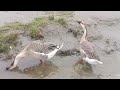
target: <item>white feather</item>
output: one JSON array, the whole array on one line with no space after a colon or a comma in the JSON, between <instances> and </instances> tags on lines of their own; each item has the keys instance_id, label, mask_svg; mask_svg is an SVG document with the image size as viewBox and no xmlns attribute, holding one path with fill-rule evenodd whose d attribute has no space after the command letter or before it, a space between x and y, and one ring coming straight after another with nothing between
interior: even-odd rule
<instances>
[{"instance_id":1,"label":"white feather","mask_svg":"<svg viewBox=\"0 0 120 90\"><path fill-rule=\"evenodd\" d=\"M90 64L103 64L103 62L99 61L96 59L91 59L87 57L83 59Z\"/></svg>"},{"instance_id":2,"label":"white feather","mask_svg":"<svg viewBox=\"0 0 120 90\"><path fill-rule=\"evenodd\" d=\"M11 49L12 49L11 45L10 48Z\"/></svg>"}]
</instances>

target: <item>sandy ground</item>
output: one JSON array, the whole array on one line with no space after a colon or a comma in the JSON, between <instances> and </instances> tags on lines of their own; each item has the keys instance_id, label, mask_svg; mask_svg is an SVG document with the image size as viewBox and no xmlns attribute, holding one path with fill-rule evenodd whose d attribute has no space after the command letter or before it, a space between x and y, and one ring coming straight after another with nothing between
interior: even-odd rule
<instances>
[{"instance_id":1,"label":"sandy ground","mask_svg":"<svg viewBox=\"0 0 120 90\"><path fill-rule=\"evenodd\" d=\"M91 42L96 46L96 50L99 57L103 63L103 65L93 65L92 68L93 72L88 74L89 75L84 74L80 74L80 71L74 71L75 65L80 65L76 62L79 61L80 55L74 54L76 55L61 56L57 55L50 60L51 64L52 62L52 67L58 67L57 72L52 72L44 77L46 79L56 78L61 79L109 79L115 79L120 78L120 70L119 72L120 66L120 34L120 12L104 11L76 11L73 13L73 17L69 18L70 27L74 29L78 26L73 22L76 20L82 20L87 24L88 32L88 37ZM79 34L76 38L72 33L68 33L69 29L67 28L62 27L58 25L48 25L42 28L46 31L43 32L44 36L45 36L44 41L50 41L56 43L60 43L64 42L64 47L62 48L63 52L65 50L79 49L79 41L81 36ZM5 24L7 22L12 22L17 21L25 23L29 22L36 17L41 15L45 15L46 12L40 11L39 12L35 11L1 11L0 14L0 24L1 26ZM17 79L26 78L26 79L33 78L30 75L23 73L22 74L17 72L12 71L6 71L5 68L12 61L3 61L1 57L0 66L0 77L1 79L6 78L19 78ZM22 37L23 44L25 44L30 41L27 37ZM29 65L32 63L30 61L29 64L24 62L24 65L21 63L22 64L20 68L23 68L23 66ZM46 69L44 70L48 70L50 69ZM38 62L33 62L36 63Z\"/></svg>"}]
</instances>

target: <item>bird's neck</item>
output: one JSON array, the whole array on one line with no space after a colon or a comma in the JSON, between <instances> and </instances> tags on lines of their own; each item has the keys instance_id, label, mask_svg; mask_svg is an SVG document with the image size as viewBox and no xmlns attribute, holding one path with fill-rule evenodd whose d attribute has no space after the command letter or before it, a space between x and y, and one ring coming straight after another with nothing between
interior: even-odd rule
<instances>
[{"instance_id":1,"label":"bird's neck","mask_svg":"<svg viewBox=\"0 0 120 90\"><path fill-rule=\"evenodd\" d=\"M87 57L83 58L85 61L89 61L89 59L90 58Z\"/></svg>"},{"instance_id":2,"label":"bird's neck","mask_svg":"<svg viewBox=\"0 0 120 90\"><path fill-rule=\"evenodd\" d=\"M82 27L84 31L84 33L81 39L81 42L87 40L86 35L87 37L87 31L85 26L83 24Z\"/></svg>"}]
</instances>

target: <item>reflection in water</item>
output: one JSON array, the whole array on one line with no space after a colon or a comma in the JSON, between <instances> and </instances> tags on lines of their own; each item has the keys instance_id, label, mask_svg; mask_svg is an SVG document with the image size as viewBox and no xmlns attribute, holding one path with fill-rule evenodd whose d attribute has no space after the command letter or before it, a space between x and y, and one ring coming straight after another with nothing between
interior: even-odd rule
<instances>
[{"instance_id":1,"label":"reflection in water","mask_svg":"<svg viewBox=\"0 0 120 90\"><path fill-rule=\"evenodd\" d=\"M74 66L74 68L75 72L79 74L80 75L89 75L93 74L92 66L83 60L82 59L78 61L77 61Z\"/></svg>"},{"instance_id":2,"label":"reflection in water","mask_svg":"<svg viewBox=\"0 0 120 90\"><path fill-rule=\"evenodd\" d=\"M31 76L34 78L38 78L36 77L41 78L42 78L49 75L50 73L58 71L56 70L59 68L52 63L53 62L47 61L43 63L29 68L25 68L24 70L19 69L18 67L11 71L13 71L17 72Z\"/></svg>"}]
</instances>

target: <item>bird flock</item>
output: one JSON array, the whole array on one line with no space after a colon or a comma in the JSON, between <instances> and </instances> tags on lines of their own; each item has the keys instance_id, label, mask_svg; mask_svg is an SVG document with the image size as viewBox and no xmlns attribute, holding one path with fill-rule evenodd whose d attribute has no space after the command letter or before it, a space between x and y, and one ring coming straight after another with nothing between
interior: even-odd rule
<instances>
[{"instance_id":1,"label":"bird flock","mask_svg":"<svg viewBox=\"0 0 120 90\"><path fill-rule=\"evenodd\" d=\"M40 63L44 63L44 61L45 61L52 58L53 57L54 57L57 52L61 49L62 49L62 48L64 44L62 43L61 45L57 45L52 43L45 42L47 43L43 43L38 40L32 42L24 48L15 58L13 62L12 62L10 66L6 67L6 70L11 70L15 68L20 60L24 60L28 57L31 56L41 61L40 62ZM85 25L82 21L76 21L82 28L84 31L84 33L80 40L80 45L79 43L80 47L79 46L80 50L82 60L83 60L90 64L103 64L103 61L102 63L96 54L95 50L94 49L94 45L87 40L87 29ZM46 54L42 52L50 48L54 47L54 50L53 50L49 53ZM12 49L11 45L10 48L11 49Z\"/></svg>"}]
</instances>

